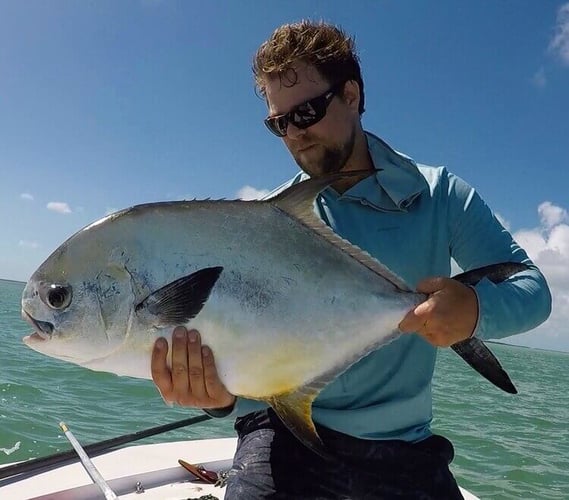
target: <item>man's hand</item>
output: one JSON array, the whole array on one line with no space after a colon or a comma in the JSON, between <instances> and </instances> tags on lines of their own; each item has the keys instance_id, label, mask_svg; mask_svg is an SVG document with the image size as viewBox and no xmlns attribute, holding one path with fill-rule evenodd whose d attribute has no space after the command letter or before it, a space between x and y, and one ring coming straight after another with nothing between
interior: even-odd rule
<instances>
[{"instance_id":1,"label":"man's hand","mask_svg":"<svg viewBox=\"0 0 569 500\"><path fill-rule=\"evenodd\" d=\"M441 277L436 277L422 280L417 287L418 292L428 294L427 300L408 313L400 323L399 328L403 333L417 332L433 345L441 347L447 347L470 337L475 329L478 319L478 302L475 290L453 279Z\"/></svg>"},{"instance_id":2,"label":"man's hand","mask_svg":"<svg viewBox=\"0 0 569 500\"><path fill-rule=\"evenodd\" d=\"M195 407L203 409L219 409L233 407L236 397L228 392L220 380L217 372L212 351L206 346L202 346L199 333L195 330L188 331L183 327L176 327L173 333L172 350L172 369L167 365L168 343L163 337L156 340L152 354L151 365L152 378L166 403L174 403L184 406Z\"/></svg>"}]
</instances>

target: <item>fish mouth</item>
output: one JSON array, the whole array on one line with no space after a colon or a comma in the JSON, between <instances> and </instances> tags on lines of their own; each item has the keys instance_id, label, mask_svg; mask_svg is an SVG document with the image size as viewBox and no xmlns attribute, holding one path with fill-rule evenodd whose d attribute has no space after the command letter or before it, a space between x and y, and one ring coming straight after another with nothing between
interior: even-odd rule
<instances>
[{"instance_id":1,"label":"fish mouth","mask_svg":"<svg viewBox=\"0 0 569 500\"><path fill-rule=\"evenodd\" d=\"M34 337L36 340L40 340L36 337L39 337L43 340L50 340L54 329L54 325L52 323L38 320L34 318L23 309L22 314L23 319L30 323L30 324L36 328L36 332L30 337Z\"/></svg>"}]
</instances>

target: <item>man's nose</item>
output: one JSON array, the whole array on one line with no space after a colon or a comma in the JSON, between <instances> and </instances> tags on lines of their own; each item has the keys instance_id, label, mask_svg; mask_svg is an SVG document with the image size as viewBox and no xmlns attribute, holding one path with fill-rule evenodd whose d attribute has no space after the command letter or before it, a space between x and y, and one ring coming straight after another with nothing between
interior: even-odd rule
<instances>
[{"instance_id":1,"label":"man's nose","mask_svg":"<svg viewBox=\"0 0 569 500\"><path fill-rule=\"evenodd\" d=\"M287 130L287 134L286 134L288 138L294 140L299 138L306 134L306 129L301 129L297 127L293 124L292 123L288 123Z\"/></svg>"}]
</instances>

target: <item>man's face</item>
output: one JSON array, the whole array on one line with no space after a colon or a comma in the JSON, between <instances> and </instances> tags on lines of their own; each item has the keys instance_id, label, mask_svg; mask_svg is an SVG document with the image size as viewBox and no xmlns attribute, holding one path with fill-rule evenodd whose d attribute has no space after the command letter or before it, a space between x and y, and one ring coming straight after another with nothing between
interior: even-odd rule
<instances>
[{"instance_id":1,"label":"man's face","mask_svg":"<svg viewBox=\"0 0 569 500\"><path fill-rule=\"evenodd\" d=\"M313 176L340 171L345 165L353 151L357 124L359 120L358 99L352 99L355 82L348 82L345 87L346 98L342 98L342 90L329 101L325 116L317 123L305 129L299 129L292 124L288 125L287 134L283 139L296 162L304 171ZM330 90L331 84L325 80L314 67L300 63L294 67L296 74L296 83L289 85L286 74L280 78L276 77L268 80L266 86L266 98L269 110L269 117L287 113L297 106Z\"/></svg>"}]
</instances>

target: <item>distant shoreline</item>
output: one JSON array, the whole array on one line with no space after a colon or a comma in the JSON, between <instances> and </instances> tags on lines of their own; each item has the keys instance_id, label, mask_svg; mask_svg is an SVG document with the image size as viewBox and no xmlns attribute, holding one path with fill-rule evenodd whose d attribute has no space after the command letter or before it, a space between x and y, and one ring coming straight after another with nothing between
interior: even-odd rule
<instances>
[{"instance_id":1,"label":"distant shoreline","mask_svg":"<svg viewBox=\"0 0 569 500\"><path fill-rule=\"evenodd\" d=\"M0 278L0 281L5 282L17 283L21 284L25 284L27 282L23 281L20 281L16 280L6 279Z\"/></svg>"},{"instance_id":2,"label":"distant shoreline","mask_svg":"<svg viewBox=\"0 0 569 500\"><path fill-rule=\"evenodd\" d=\"M517 344L502 342L494 340L484 340L484 343L489 344L497 344L505 346L522 348L525 349L535 350L549 352L558 353L562 353L567 354L569 351L551 349L535 347Z\"/></svg>"}]
</instances>

